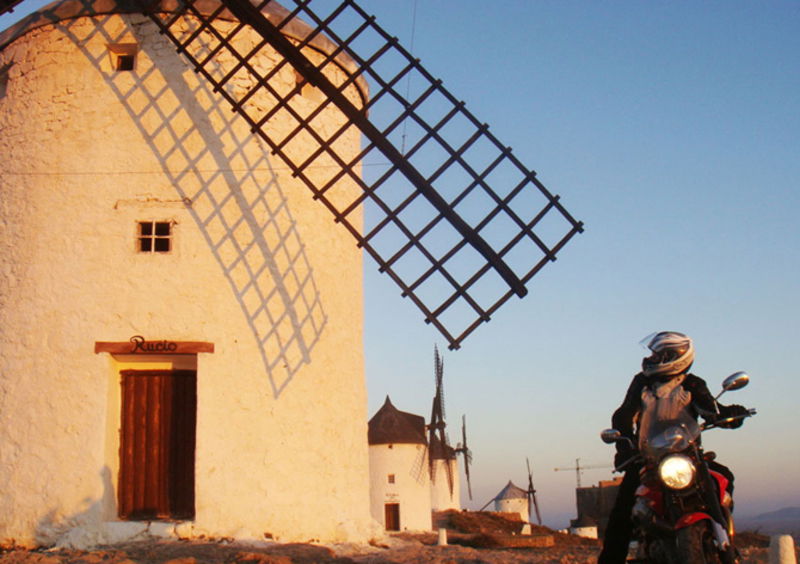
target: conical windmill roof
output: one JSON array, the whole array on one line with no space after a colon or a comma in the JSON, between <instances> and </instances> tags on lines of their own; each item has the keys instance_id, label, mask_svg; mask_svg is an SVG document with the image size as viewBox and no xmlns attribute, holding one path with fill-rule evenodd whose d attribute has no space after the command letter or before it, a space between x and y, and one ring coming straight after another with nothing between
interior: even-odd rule
<instances>
[{"instance_id":1,"label":"conical windmill roof","mask_svg":"<svg viewBox=\"0 0 800 564\"><path fill-rule=\"evenodd\" d=\"M33 29L71 19L111 14L141 14L141 7L136 0L56 0L29 15L0 35L0 47ZM297 18L293 18L282 32L287 35L303 38L309 34L312 28ZM271 2L261 11L269 20L280 21L290 12L276 2ZM211 15L221 4L219 0L198 0L193 4L194 8L205 15ZM176 11L180 7L178 0L160 0L156 11L168 13ZM222 19L233 20L229 12L225 10L218 16ZM315 39L318 43L330 42L327 38L318 35Z\"/></svg>"},{"instance_id":2,"label":"conical windmill roof","mask_svg":"<svg viewBox=\"0 0 800 564\"><path fill-rule=\"evenodd\" d=\"M0 30L0 50L10 43L32 30L42 26L56 24L65 20L111 14L141 14L141 5L135 0L57 0L27 16L6 30ZM338 51L336 44L323 34L316 33L308 42L310 47L326 54L335 54L334 63L350 75L358 69L356 63L344 53ZM282 26L281 31L284 35L304 42L315 30L298 17L293 17ZM274 23L283 22L291 13L277 2L272 1L262 8L262 14ZM207 16L215 12L221 5L220 0L196 0L192 8ZM180 8L179 0L159 0L156 12L171 13ZM355 81L363 93L367 93L367 84L361 76ZM235 20L226 8L216 18L225 20Z\"/></svg>"},{"instance_id":3,"label":"conical windmill roof","mask_svg":"<svg viewBox=\"0 0 800 564\"><path fill-rule=\"evenodd\" d=\"M512 499L527 499L527 490L522 489L514 485L512 481L509 481L507 485L495 496L494 501Z\"/></svg>"},{"instance_id":4,"label":"conical windmill roof","mask_svg":"<svg viewBox=\"0 0 800 564\"><path fill-rule=\"evenodd\" d=\"M384 404L368 422L368 441L369 445L384 444L427 444L425 433L425 421L424 417L401 411L395 408L387 396Z\"/></svg>"}]
</instances>

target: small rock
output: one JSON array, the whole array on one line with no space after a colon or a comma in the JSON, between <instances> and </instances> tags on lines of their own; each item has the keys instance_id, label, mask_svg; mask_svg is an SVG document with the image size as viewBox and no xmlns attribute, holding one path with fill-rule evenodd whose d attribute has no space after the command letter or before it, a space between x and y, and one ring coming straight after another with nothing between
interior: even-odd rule
<instances>
[{"instance_id":1,"label":"small rock","mask_svg":"<svg viewBox=\"0 0 800 564\"><path fill-rule=\"evenodd\" d=\"M170 559L163 564L197 564L197 559L193 557L180 557L178 558Z\"/></svg>"},{"instance_id":2,"label":"small rock","mask_svg":"<svg viewBox=\"0 0 800 564\"><path fill-rule=\"evenodd\" d=\"M275 556L263 553L247 552L239 552L236 556L234 561L237 563L246 564L292 564L292 560L290 558L283 556Z\"/></svg>"}]
</instances>

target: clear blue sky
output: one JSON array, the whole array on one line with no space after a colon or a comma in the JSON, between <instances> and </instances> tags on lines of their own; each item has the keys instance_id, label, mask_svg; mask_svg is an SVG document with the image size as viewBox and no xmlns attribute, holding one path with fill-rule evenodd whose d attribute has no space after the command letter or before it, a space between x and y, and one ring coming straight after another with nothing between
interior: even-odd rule
<instances>
[{"instance_id":1,"label":"clear blue sky","mask_svg":"<svg viewBox=\"0 0 800 564\"><path fill-rule=\"evenodd\" d=\"M530 283L528 297L510 301L454 353L370 261L365 263L366 311L365 343L370 416L389 394L398 408L428 416L433 389L433 346L438 345L444 356L446 405L452 443L458 439L461 413L467 414L469 442L474 454L472 509L482 506L510 480L526 485L525 458L530 457L545 524L563 526L574 516L575 472L553 472L555 467L610 464L613 450L599 441L644 353L637 343L645 334L664 329L683 331L694 337L698 351L694 372L706 379L713 391L728 373L743 369L752 374L751 386L724 399L758 408L759 414L738 431L710 431L703 442L737 473L737 512L746 515L800 504L799 373L795 360L800 260L800 2L653 2L420 0L414 1L361 0L361 5L408 47L431 71L528 166L587 228L574 240ZM0 17L0 30L43 2L29 0L10 16ZM594 469L583 473L584 486L611 477L610 469Z\"/></svg>"},{"instance_id":2,"label":"clear blue sky","mask_svg":"<svg viewBox=\"0 0 800 564\"><path fill-rule=\"evenodd\" d=\"M467 413L469 442L474 454L472 507L481 507L511 479L525 487L525 456L530 457L544 521L559 527L574 515L574 472L553 472L554 467L610 464L613 450L598 440L643 356L637 341L651 332L666 329L686 332L695 339L698 351L694 370L716 391L722 378L739 369L752 373L752 386L723 398L760 409L739 431L710 431L704 440L737 474L737 511L743 515L800 503L800 444L798 440L800 376L794 356L800 301L800 2L726 2L417 1L415 27L412 2L362 1L407 47L414 37L414 54L527 164L587 228L531 282L526 299L513 299L486 325L466 339L460 351L444 353L447 414L454 443L461 414ZM366 352L371 414L389 393L396 407L428 415L433 384L433 343L446 344L369 264L366 273ZM612 476L609 470L586 470L583 485Z\"/></svg>"}]
</instances>

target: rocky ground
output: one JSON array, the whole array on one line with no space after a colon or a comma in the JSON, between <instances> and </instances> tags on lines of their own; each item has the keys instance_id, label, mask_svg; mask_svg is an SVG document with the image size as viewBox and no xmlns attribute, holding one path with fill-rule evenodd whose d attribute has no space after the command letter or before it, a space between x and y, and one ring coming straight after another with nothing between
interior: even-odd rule
<instances>
[{"instance_id":1,"label":"rocky ground","mask_svg":"<svg viewBox=\"0 0 800 564\"><path fill-rule=\"evenodd\" d=\"M429 545L419 540L405 539L393 539L385 546L321 546L305 544L277 544L256 546L224 542L186 542L146 541L88 551L59 549L29 551L21 549L11 549L0 552L0 564L269 564L401 564L420 563L445 564L594 564L599 549L597 545L559 545L543 548L478 548L456 545L443 546ZM767 564L767 547L742 547L743 564Z\"/></svg>"},{"instance_id":2,"label":"rocky ground","mask_svg":"<svg viewBox=\"0 0 800 564\"><path fill-rule=\"evenodd\" d=\"M367 545L330 545L265 543L249 544L220 540L170 541L153 539L91 550L48 549L28 550L10 547L0 548L0 564L401 564L420 563L443 564L594 564L600 547L598 541L556 532L544 527L535 527L530 538L519 534L520 522L513 523L493 515L464 512L440 516L435 526L447 528L448 546L439 546L437 533L391 535ZM743 564L767 564L769 537L752 533L743 533L737 536L737 544L743 557Z\"/></svg>"}]
</instances>

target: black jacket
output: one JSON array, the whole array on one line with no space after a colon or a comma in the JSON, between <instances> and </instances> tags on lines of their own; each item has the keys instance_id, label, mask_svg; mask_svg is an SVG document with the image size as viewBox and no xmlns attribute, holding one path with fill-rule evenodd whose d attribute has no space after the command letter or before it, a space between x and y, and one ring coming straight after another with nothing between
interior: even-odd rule
<instances>
[{"instance_id":1,"label":"black jacket","mask_svg":"<svg viewBox=\"0 0 800 564\"><path fill-rule=\"evenodd\" d=\"M637 431L633 428L642 407L642 392L649 384L656 382L640 372L633 379L627 391L622 404L612 415L612 427L618 430L637 445L638 441ZM691 393L691 408L695 417L701 416L707 421L738 415L742 410L741 406L717 404L720 413L716 415L715 401L704 380L692 374L687 374L681 385L685 390ZM623 440L616 443L618 452L630 448ZM723 426L731 428L739 427L743 421L738 420Z\"/></svg>"}]
</instances>

